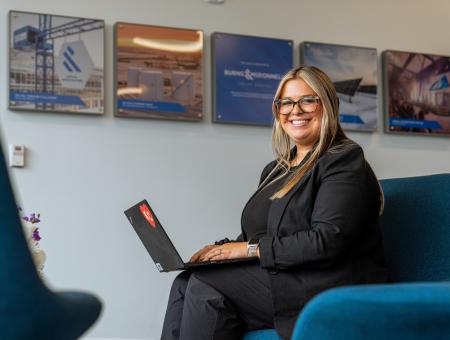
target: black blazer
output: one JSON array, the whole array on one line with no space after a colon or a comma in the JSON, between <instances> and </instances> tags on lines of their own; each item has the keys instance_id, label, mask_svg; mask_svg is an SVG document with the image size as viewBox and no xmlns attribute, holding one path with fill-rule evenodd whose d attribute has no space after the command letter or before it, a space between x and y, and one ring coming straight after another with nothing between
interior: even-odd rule
<instances>
[{"instance_id":1,"label":"black blazer","mask_svg":"<svg viewBox=\"0 0 450 340\"><path fill-rule=\"evenodd\" d=\"M378 223L380 204L380 193L377 179L364 157L363 151L359 145L355 144L338 151L329 151L320 157L314 166L287 195L272 202L269 213L266 236L260 239L259 245L261 266L269 271L271 282L275 327L280 335L286 339L290 338L296 320L301 309L313 296L326 289L343 285L386 281L387 275L383 252L381 233ZM273 161L264 168L261 177L261 182L270 172L277 162ZM237 239L246 240L245 232Z\"/></svg>"}]
</instances>

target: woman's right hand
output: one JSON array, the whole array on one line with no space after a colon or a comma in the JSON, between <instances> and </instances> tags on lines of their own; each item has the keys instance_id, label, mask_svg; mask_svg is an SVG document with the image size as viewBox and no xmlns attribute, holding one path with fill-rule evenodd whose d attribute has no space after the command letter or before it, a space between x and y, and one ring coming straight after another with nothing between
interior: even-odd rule
<instances>
[{"instance_id":1,"label":"woman's right hand","mask_svg":"<svg viewBox=\"0 0 450 340\"><path fill-rule=\"evenodd\" d=\"M200 250L195 253L190 259L189 262L198 262L201 257L208 252L213 248L217 246L213 244L211 244L204 247Z\"/></svg>"}]
</instances>

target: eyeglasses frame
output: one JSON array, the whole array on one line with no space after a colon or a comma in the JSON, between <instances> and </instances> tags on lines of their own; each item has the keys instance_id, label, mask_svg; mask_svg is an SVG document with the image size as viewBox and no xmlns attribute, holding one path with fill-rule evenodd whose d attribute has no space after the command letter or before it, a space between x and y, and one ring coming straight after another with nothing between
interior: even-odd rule
<instances>
[{"instance_id":1,"label":"eyeglasses frame","mask_svg":"<svg viewBox=\"0 0 450 340\"><path fill-rule=\"evenodd\" d=\"M309 95L307 95L300 98L296 101L293 100L289 98L293 104L291 110L287 113L281 113L280 110L280 106L282 99L278 99L274 100L275 107L277 108L277 112L278 114L287 116L287 115L291 114L294 109L296 105L299 109L299 113L312 113L316 111L320 102L320 97L316 95L315 96ZM304 111L299 104L300 104L301 99L302 100L306 98L313 98L317 100L317 104L316 108L312 111L308 112Z\"/></svg>"}]
</instances>

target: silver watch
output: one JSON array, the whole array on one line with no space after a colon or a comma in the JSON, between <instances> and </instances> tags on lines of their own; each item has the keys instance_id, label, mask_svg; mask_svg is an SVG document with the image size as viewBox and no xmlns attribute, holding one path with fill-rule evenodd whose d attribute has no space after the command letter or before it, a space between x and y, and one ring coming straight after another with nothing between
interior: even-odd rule
<instances>
[{"instance_id":1,"label":"silver watch","mask_svg":"<svg viewBox=\"0 0 450 340\"><path fill-rule=\"evenodd\" d=\"M247 256L250 257L256 257L257 255L257 251L259 244L259 240L255 238L251 239L250 239L247 244Z\"/></svg>"}]
</instances>

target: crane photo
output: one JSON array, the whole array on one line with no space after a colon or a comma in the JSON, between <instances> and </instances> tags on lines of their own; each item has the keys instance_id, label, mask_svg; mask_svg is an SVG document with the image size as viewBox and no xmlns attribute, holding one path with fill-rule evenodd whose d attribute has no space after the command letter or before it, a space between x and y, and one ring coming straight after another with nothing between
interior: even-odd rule
<instances>
[{"instance_id":1,"label":"crane photo","mask_svg":"<svg viewBox=\"0 0 450 340\"><path fill-rule=\"evenodd\" d=\"M68 17L45 14L11 11L9 15L10 39L10 68L9 72L10 100L10 109L21 110L50 111L95 114L103 114L104 108L104 20Z\"/></svg>"}]
</instances>

